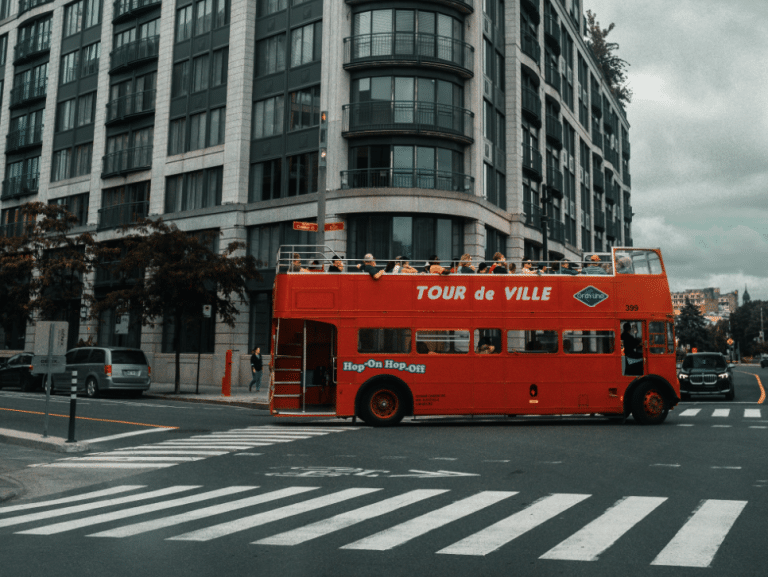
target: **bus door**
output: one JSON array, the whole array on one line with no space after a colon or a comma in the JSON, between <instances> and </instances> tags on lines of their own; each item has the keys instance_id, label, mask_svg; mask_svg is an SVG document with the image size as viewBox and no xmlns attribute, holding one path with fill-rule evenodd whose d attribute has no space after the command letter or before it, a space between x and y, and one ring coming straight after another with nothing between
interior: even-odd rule
<instances>
[{"instance_id":1,"label":"bus door","mask_svg":"<svg viewBox=\"0 0 768 577\"><path fill-rule=\"evenodd\" d=\"M669 359L675 355L673 324L669 321L649 321L647 324L647 352L645 352L647 372L653 374L666 375L669 371L669 367L672 366Z\"/></svg>"},{"instance_id":2,"label":"bus door","mask_svg":"<svg viewBox=\"0 0 768 577\"><path fill-rule=\"evenodd\" d=\"M507 357L502 354L502 330L497 328L474 329L472 345L475 354L472 374L469 381L473 383L472 408L478 412L488 414L502 414L507 412L509 386L505 369L507 365Z\"/></svg>"},{"instance_id":3,"label":"bus door","mask_svg":"<svg viewBox=\"0 0 768 577\"><path fill-rule=\"evenodd\" d=\"M647 374L648 341L644 337L647 333L645 329L645 321L625 319L620 321L621 339L622 366L621 368L623 376L636 377Z\"/></svg>"},{"instance_id":4,"label":"bus door","mask_svg":"<svg viewBox=\"0 0 768 577\"><path fill-rule=\"evenodd\" d=\"M509 384L507 404L508 412L514 414L536 413L549 414L557 413L562 406L562 388L560 371L561 361L558 355L558 331L529 326L528 328L507 330L507 360L505 376Z\"/></svg>"},{"instance_id":5,"label":"bus door","mask_svg":"<svg viewBox=\"0 0 768 577\"><path fill-rule=\"evenodd\" d=\"M337 353L337 334L335 325L309 320L277 319L275 352L273 364L274 374L273 408L282 412L291 411L302 413L335 412L336 396L336 380L335 369Z\"/></svg>"}]
</instances>

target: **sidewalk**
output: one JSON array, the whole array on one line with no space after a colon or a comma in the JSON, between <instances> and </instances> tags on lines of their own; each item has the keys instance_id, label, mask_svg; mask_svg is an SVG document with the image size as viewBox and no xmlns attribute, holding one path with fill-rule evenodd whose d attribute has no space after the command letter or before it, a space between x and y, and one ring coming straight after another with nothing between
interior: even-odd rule
<instances>
[{"instance_id":1,"label":"sidewalk","mask_svg":"<svg viewBox=\"0 0 768 577\"><path fill-rule=\"evenodd\" d=\"M179 394L174 394L174 383L157 383L153 382L149 390L144 393L143 397L175 401L230 405L258 409L269 410L268 391L268 383L263 384L259 392L253 391L249 392L247 386L231 387L231 395L227 397L222 395L221 386L199 385L199 395L195 391L196 387L194 383L181 383Z\"/></svg>"}]
</instances>

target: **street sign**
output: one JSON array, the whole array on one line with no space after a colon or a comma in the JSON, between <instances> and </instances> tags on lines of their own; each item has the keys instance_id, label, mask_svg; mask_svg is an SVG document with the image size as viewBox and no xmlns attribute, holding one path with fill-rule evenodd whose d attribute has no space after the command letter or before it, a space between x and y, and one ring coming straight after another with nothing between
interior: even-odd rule
<instances>
[{"instance_id":1,"label":"street sign","mask_svg":"<svg viewBox=\"0 0 768 577\"><path fill-rule=\"evenodd\" d=\"M324 229L326 232L333 231L339 231L344 230L344 222L329 222L331 223L327 223L324 225Z\"/></svg>"},{"instance_id":2,"label":"street sign","mask_svg":"<svg viewBox=\"0 0 768 577\"><path fill-rule=\"evenodd\" d=\"M310 223L298 221L293 221L293 229L296 230L316 232L318 231L318 227L317 223Z\"/></svg>"},{"instance_id":3,"label":"street sign","mask_svg":"<svg viewBox=\"0 0 768 577\"><path fill-rule=\"evenodd\" d=\"M119 315L115 326L115 335L127 335L129 331L129 326L130 318L128 313L124 313L126 314Z\"/></svg>"},{"instance_id":4,"label":"street sign","mask_svg":"<svg viewBox=\"0 0 768 577\"><path fill-rule=\"evenodd\" d=\"M699 350L695 347L692 348L692 353L696 354L698 351Z\"/></svg>"},{"instance_id":5,"label":"street sign","mask_svg":"<svg viewBox=\"0 0 768 577\"><path fill-rule=\"evenodd\" d=\"M732 346L734 342L733 339L729 338L727 341L727 344L730 346Z\"/></svg>"},{"instance_id":6,"label":"street sign","mask_svg":"<svg viewBox=\"0 0 768 577\"><path fill-rule=\"evenodd\" d=\"M65 373L66 357L63 355L58 355L50 356L45 355L39 356L35 355L32 359L32 365L31 374Z\"/></svg>"},{"instance_id":7,"label":"street sign","mask_svg":"<svg viewBox=\"0 0 768 577\"><path fill-rule=\"evenodd\" d=\"M33 354L37 356L52 355L64 355L67 349L68 329L68 322L52 321L38 321L36 324L35 341Z\"/></svg>"},{"instance_id":8,"label":"street sign","mask_svg":"<svg viewBox=\"0 0 768 577\"><path fill-rule=\"evenodd\" d=\"M211 318L212 310L212 305L203 305L203 317L206 318Z\"/></svg>"}]
</instances>

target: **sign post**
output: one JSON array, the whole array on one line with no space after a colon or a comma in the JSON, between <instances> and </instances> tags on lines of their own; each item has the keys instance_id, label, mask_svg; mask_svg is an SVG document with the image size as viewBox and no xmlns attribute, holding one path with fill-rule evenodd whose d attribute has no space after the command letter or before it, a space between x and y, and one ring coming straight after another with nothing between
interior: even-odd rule
<instances>
[{"instance_id":1,"label":"sign post","mask_svg":"<svg viewBox=\"0 0 768 577\"><path fill-rule=\"evenodd\" d=\"M65 371L65 357L68 334L68 322L40 321L36 325L36 335L33 360L32 374L46 374L46 399L43 437L48 437L49 407L53 373L60 373Z\"/></svg>"}]
</instances>

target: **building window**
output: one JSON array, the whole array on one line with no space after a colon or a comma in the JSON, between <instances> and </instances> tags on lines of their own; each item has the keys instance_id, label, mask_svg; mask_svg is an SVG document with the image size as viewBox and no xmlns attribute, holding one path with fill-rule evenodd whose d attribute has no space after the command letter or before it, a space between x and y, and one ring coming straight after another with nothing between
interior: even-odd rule
<instances>
[{"instance_id":1,"label":"building window","mask_svg":"<svg viewBox=\"0 0 768 577\"><path fill-rule=\"evenodd\" d=\"M93 123L94 119L95 101L96 92L92 92L73 99L67 100L58 104L57 122L57 133Z\"/></svg>"},{"instance_id":2,"label":"building window","mask_svg":"<svg viewBox=\"0 0 768 577\"><path fill-rule=\"evenodd\" d=\"M290 94L289 131L299 130L312 127L319 125L320 107L320 87L316 86L296 91Z\"/></svg>"},{"instance_id":3,"label":"building window","mask_svg":"<svg viewBox=\"0 0 768 577\"><path fill-rule=\"evenodd\" d=\"M82 70L81 75L84 77L98 73L100 56L100 41L83 48L82 55Z\"/></svg>"},{"instance_id":4,"label":"building window","mask_svg":"<svg viewBox=\"0 0 768 577\"><path fill-rule=\"evenodd\" d=\"M253 118L253 133L252 138L257 139L269 137L283 133L283 120L284 114L283 95L259 101L254 103Z\"/></svg>"},{"instance_id":5,"label":"building window","mask_svg":"<svg viewBox=\"0 0 768 577\"><path fill-rule=\"evenodd\" d=\"M0 37L0 66L5 66L7 57L8 35L7 33Z\"/></svg>"},{"instance_id":6,"label":"building window","mask_svg":"<svg viewBox=\"0 0 768 577\"><path fill-rule=\"evenodd\" d=\"M63 35L65 38L80 32L82 28L82 20L84 0L79 1L64 7L64 18Z\"/></svg>"},{"instance_id":7,"label":"building window","mask_svg":"<svg viewBox=\"0 0 768 577\"><path fill-rule=\"evenodd\" d=\"M190 39L192 35L192 24L193 6L191 5L181 8L177 11L176 30L176 43Z\"/></svg>"},{"instance_id":8,"label":"building window","mask_svg":"<svg viewBox=\"0 0 768 577\"><path fill-rule=\"evenodd\" d=\"M57 132L60 132L70 130L74 128L76 105L76 99L70 99L58 104L57 125Z\"/></svg>"},{"instance_id":9,"label":"building window","mask_svg":"<svg viewBox=\"0 0 768 577\"><path fill-rule=\"evenodd\" d=\"M225 142L225 125L226 107L216 109L202 112L190 116L188 123L186 117L179 118L171 121L169 131L169 155L173 155L218 145Z\"/></svg>"},{"instance_id":10,"label":"building window","mask_svg":"<svg viewBox=\"0 0 768 577\"><path fill-rule=\"evenodd\" d=\"M87 222L88 210L89 194L87 193L83 193L50 200L48 204L63 206L78 219L77 226L84 226Z\"/></svg>"},{"instance_id":11,"label":"building window","mask_svg":"<svg viewBox=\"0 0 768 577\"><path fill-rule=\"evenodd\" d=\"M51 181L54 182L63 180L74 177L86 175L91 172L92 152L92 143L87 143L78 146L57 151L53 153Z\"/></svg>"},{"instance_id":12,"label":"building window","mask_svg":"<svg viewBox=\"0 0 768 577\"><path fill-rule=\"evenodd\" d=\"M285 10L287 7L287 0L258 0L258 11L257 16L260 17L275 13L279 11Z\"/></svg>"},{"instance_id":13,"label":"building window","mask_svg":"<svg viewBox=\"0 0 768 577\"><path fill-rule=\"evenodd\" d=\"M506 255L507 236L499 231L491 227L485 226L485 260L489 262L493 261L493 256L496 252L500 252Z\"/></svg>"},{"instance_id":14,"label":"building window","mask_svg":"<svg viewBox=\"0 0 768 577\"><path fill-rule=\"evenodd\" d=\"M315 61L320 60L322 47L322 22L317 22L292 30L291 63L291 67L295 67Z\"/></svg>"},{"instance_id":15,"label":"building window","mask_svg":"<svg viewBox=\"0 0 768 577\"><path fill-rule=\"evenodd\" d=\"M275 199L281 197L282 169L282 159L276 159L254 164L251 168L249 202L258 202L258 201Z\"/></svg>"},{"instance_id":16,"label":"building window","mask_svg":"<svg viewBox=\"0 0 768 577\"><path fill-rule=\"evenodd\" d=\"M221 192L223 171L222 167L209 169L167 177L166 182L165 213L170 213L221 205Z\"/></svg>"},{"instance_id":17,"label":"building window","mask_svg":"<svg viewBox=\"0 0 768 577\"><path fill-rule=\"evenodd\" d=\"M279 34L257 42L257 76L267 75L285 70L285 34Z\"/></svg>"},{"instance_id":18,"label":"building window","mask_svg":"<svg viewBox=\"0 0 768 577\"><path fill-rule=\"evenodd\" d=\"M313 152L287 157L288 171L288 196L300 195L317 192L318 188L318 152Z\"/></svg>"},{"instance_id":19,"label":"building window","mask_svg":"<svg viewBox=\"0 0 768 577\"><path fill-rule=\"evenodd\" d=\"M281 245L312 245L314 232L293 230L291 221L251 227L247 228L247 253L256 259L258 268L275 268L278 249Z\"/></svg>"},{"instance_id":20,"label":"building window","mask_svg":"<svg viewBox=\"0 0 768 577\"><path fill-rule=\"evenodd\" d=\"M77 79L79 55L79 51L75 51L63 56L61 62L61 77L60 84L66 84L74 81Z\"/></svg>"},{"instance_id":21,"label":"building window","mask_svg":"<svg viewBox=\"0 0 768 577\"><path fill-rule=\"evenodd\" d=\"M192 91L197 92L205 90L209 87L210 71L210 54L205 54L193 59L193 84Z\"/></svg>"},{"instance_id":22,"label":"building window","mask_svg":"<svg viewBox=\"0 0 768 577\"><path fill-rule=\"evenodd\" d=\"M211 85L213 87L221 86L227 84L228 60L228 47L223 48L213 52L213 59Z\"/></svg>"},{"instance_id":23,"label":"building window","mask_svg":"<svg viewBox=\"0 0 768 577\"><path fill-rule=\"evenodd\" d=\"M213 0L198 0L196 4L195 34L199 35L210 31L212 27L213 15Z\"/></svg>"},{"instance_id":24,"label":"building window","mask_svg":"<svg viewBox=\"0 0 768 577\"><path fill-rule=\"evenodd\" d=\"M186 126L186 117L170 121L169 138L169 155L175 155L185 152Z\"/></svg>"},{"instance_id":25,"label":"building window","mask_svg":"<svg viewBox=\"0 0 768 577\"><path fill-rule=\"evenodd\" d=\"M172 97L186 96L189 91L189 59L181 62L174 64L172 82Z\"/></svg>"}]
</instances>

